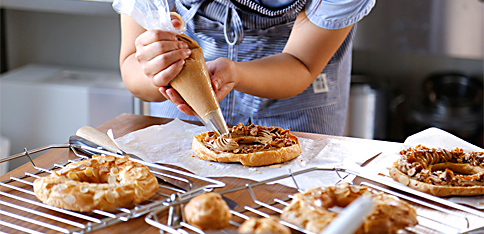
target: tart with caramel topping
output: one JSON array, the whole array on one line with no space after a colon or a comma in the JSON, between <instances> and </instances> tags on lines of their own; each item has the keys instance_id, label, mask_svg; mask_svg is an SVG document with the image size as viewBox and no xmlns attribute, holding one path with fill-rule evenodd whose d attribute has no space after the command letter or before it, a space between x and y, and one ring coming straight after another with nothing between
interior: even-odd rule
<instances>
[{"instance_id":1,"label":"tart with caramel topping","mask_svg":"<svg viewBox=\"0 0 484 234\"><path fill-rule=\"evenodd\" d=\"M238 124L229 130L229 134L221 136L212 131L199 134L194 136L192 147L196 155L202 159L211 161L224 162L238 162L248 166L262 166L285 162L294 158L300 155L301 149L298 138L290 132L290 129L285 129L278 127L267 127L253 124L246 126L242 123Z\"/></svg>"},{"instance_id":2,"label":"tart with caramel topping","mask_svg":"<svg viewBox=\"0 0 484 234\"><path fill-rule=\"evenodd\" d=\"M459 148L452 150L430 148L420 145L400 151L401 158L394 163L390 170L390 176L395 180L414 189L440 197L456 195L459 196L471 196L484 194L484 152L465 152Z\"/></svg>"}]
</instances>

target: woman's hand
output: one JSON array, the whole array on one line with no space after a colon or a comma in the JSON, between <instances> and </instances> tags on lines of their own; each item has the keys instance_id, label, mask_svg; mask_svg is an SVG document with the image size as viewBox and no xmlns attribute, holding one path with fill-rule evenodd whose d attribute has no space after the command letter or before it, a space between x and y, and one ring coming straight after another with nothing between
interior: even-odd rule
<instances>
[{"instance_id":1,"label":"woman's hand","mask_svg":"<svg viewBox=\"0 0 484 234\"><path fill-rule=\"evenodd\" d=\"M219 58L215 60L207 63L207 67L210 74L211 74L211 78L212 86L214 90L216 98L219 102L236 86L237 82L237 72L235 64L233 61L227 58Z\"/></svg>"},{"instance_id":2,"label":"woman's hand","mask_svg":"<svg viewBox=\"0 0 484 234\"><path fill-rule=\"evenodd\" d=\"M191 52L187 44L181 41L177 40L175 34L169 32L158 30L148 30L137 37L135 41L136 51L135 57L140 64L143 72L147 77L151 79L152 84L158 87L168 86L170 82L181 70L183 68L184 60L189 57ZM175 26L180 23L178 19L173 19L172 22Z\"/></svg>"},{"instance_id":3,"label":"woman's hand","mask_svg":"<svg viewBox=\"0 0 484 234\"><path fill-rule=\"evenodd\" d=\"M214 90L217 101L221 101L234 87L236 83L236 71L234 62L227 58L220 58L213 61L207 63L207 67L209 72L211 76L212 87ZM170 87L164 86L159 89L162 94L170 101L176 105L179 110L188 115L196 116L196 114L186 103L181 97L174 89Z\"/></svg>"}]
</instances>

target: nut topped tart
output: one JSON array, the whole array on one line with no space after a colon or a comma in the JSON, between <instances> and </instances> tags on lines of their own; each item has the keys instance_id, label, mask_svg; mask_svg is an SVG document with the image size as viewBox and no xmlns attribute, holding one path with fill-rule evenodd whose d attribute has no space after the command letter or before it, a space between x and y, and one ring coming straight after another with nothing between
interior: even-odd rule
<instances>
[{"instance_id":1,"label":"nut topped tart","mask_svg":"<svg viewBox=\"0 0 484 234\"><path fill-rule=\"evenodd\" d=\"M290 133L290 129L285 129L273 126L269 127L252 124L246 127L242 122L228 130L229 134L221 136L212 131L199 134L193 137L192 148L196 155L204 160L222 162L238 162L248 166L261 166L281 163L295 158L301 154L301 149L298 138L294 135Z\"/></svg>"},{"instance_id":2,"label":"nut topped tart","mask_svg":"<svg viewBox=\"0 0 484 234\"><path fill-rule=\"evenodd\" d=\"M471 196L484 194L484 152L471 152L467 153L459 148L452 150L430 148L420 145L400 151L401 158L395 162L390 169L390 176L395 180L414 189L440 197L456 195L459 196Z\"/></svg>"},{"instance_id":3,"label":"nut topped tart","mask_svg":"<svg viewBox=\"0 0 484 234\"><path fill-rule=\"evenodd\" d=\"M148 199L155 194L158 189L158 183L156 178L145 165L129 160L128 156L122 157L118 157L111 155L94 155L92 158L72 163L60 170L54 171L48 176L38 178L33 182L34 192L38 199L49 205L65 209L83 212L87 212L97 209L107 211L112 211L117 208L128 207L138 204Z\"/></svg>"}]
</instances>

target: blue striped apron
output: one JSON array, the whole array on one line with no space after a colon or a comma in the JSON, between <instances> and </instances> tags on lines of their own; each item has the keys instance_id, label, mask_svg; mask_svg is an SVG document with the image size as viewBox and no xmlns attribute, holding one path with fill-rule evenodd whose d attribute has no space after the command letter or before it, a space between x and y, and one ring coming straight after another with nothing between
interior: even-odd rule
<instances>
[{"instance_id":1,"label":"blue striped apron","mask_svg":"<svg viewBox=\"0 0 484 234\"><path fill-rule=\"evenodd\" d=\"M244 0L200 0L182 0L177 2L177 10L187 23L187 35L197 41L203 50L207 62L222 57L226 57L240 62L253 60L282 52L290 33L297 14L304 9L307 0L296 0L291 4L279 10L271 10L254 1ZM294 131L310 132L333 135L343 135L349 92L351 64L351 50L353 37L356 27L353 27L346 39L331 59L323 71L326 77L328 91L316 93L313 88L313 84L300 94L294 97L285 99L269 99L257 97L233 90L219 103L228 124L247 123L253 123L265 126L279 126L285 128L290 128ZM168 101L161 103L152 103L150 107L151 115L172 118L192 120L197 120L196 117L185 115L178 110L175 105Z\"/></svg>"}]
</instances>

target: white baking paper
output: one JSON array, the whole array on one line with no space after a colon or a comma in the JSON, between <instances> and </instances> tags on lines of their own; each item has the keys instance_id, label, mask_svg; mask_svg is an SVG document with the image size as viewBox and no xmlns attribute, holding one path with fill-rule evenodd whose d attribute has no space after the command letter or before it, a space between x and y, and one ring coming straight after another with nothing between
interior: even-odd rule
<instances>
[{"instance_id":1,"label":"white baking paper","mask_svg":"<svg viewBox=\"0 0 484 234\"><path fill-rule=\"evenodd\" d=\"M382 153L365 167L365 171L375 174L388 175L388 168L400 157L399 152L404 149L421 144L429 147L450 149L461 148L465 151L482 151L484 150L438 128L431 128L410 136L402 143L372 140L347 138L343 140L330 137L316 140L299 137L302 149L301 155L291 161L275 165L259 167L246 167L238 163L221 163L202 160L195 156L191 148L193 135L207 131L207 127L190 124L176 119L167 124L151 126L125 135L115 140L123 151L137 155L148 162L156 162L178 166L204 177L236 177L260 181L314 167L321 167L330 168L335 167L352 168L357 167L376 154ZM316 171L295 177L299 189L305 189L318 186L327 186L336 184L342 178L332 171ZM453 197L448 199L454 202L468 205L484 210L484 196L475 196L473 197ZM277 183L292 187L296 187L292 178L277 181ZM396 183L391 178L387 177L389 183Z\"/></svg>"},{"instance_id":2,"label":"white baking paper","mask_svg":"<svg viewBox=\"0 0 484 234\"><path fill-rule=\"evenodd\" d=\"M468 142L467 142L460 138L439 128L430 128L408 137L398 150L390 151L386 151L379 157L370 163L365 169L376 174L383 174L389 177L388 169L393 163L401 157L399 153L401 150L420 145L432 148L438 148L451 150L457 148L461 148L466 152L476 151L480 152L484 151L483 149ZM455 197L445 198L456 203L465 204L472 206L479 209L484 209L484 196L474 196L470 197ZM398 183L390 179L389 179L389 182Z\"/></svg>"},{"instance_id":3,"label":"white baking paper","mask_svg":"<svg viewBox=\"0 0 484 234\"><path fill-rule=\"evenodd\" d=\"M293 160L276 165L257 167L247 167L237 163L221 163L202 160L197 157L192 150L192 139L194 135L207 131L206 127L191 124L176 119L167 124L151 126L140 130L129 133L115 140L123 151L137 155L147 162L156 162L178 166L204 177L223 177L227 176L250 179L256 181L260 181L313 167L340 167L345 164L352 164L359 165L371 157L381 152L384 142L366 140L362 142L358 141L347 141L329 138L318 140L299 138L302 150L301 155ZM312 187L333 185L341 179L334 171L317 171L295 177L300 190ZM292 179L285 179L277 182L288 186L296 187Z\"/></svg>"}]
</instances>

